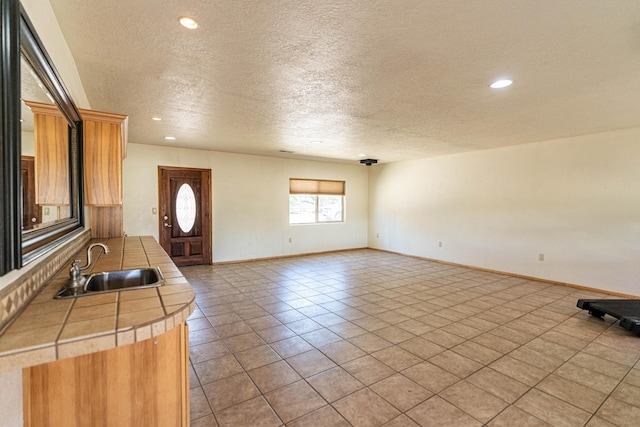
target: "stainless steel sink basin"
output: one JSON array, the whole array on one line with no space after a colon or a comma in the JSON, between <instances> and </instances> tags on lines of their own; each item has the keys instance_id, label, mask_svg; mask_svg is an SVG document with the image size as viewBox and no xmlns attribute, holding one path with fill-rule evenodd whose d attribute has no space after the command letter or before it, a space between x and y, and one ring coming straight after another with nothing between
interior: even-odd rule
<instances>
[{"instance_id":1,"label":"stainless steel sink basin","mask_svg":"<svg viewBox=\"0 0 640 427\"><path fill-rule=\"evenodd\" d=\"M162 286L165 281L163 276L159 268L145 268L94 273L87 277L83 288L77 289L73 289L66 286L59 291L55 298L67 298L91 295L124 290L141 289Z\"/></svg>"}]
</instances>

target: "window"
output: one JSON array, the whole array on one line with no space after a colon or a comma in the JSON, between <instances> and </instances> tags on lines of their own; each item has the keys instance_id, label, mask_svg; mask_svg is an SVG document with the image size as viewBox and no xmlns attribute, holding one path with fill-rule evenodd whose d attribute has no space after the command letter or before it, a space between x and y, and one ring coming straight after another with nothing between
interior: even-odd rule
<instances>
[{"instance_id":1,"label":"window","mask_svg":"<svg viewBox=\"0 0 640 427\"><path fill-rule=\"evenodd\" d=\"M344 218L344 205L345 185L345 181L312 180L306 179L290 179L289 214L289 220L290 224L303 224L337 222L342 222Z\"/></svg>"}]
</instances>

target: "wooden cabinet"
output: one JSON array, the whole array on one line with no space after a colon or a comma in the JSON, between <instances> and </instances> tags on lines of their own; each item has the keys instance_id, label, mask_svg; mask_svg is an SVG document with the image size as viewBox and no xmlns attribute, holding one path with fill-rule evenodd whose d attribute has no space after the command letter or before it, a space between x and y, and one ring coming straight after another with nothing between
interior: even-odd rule
<instances>
[{"instance_id":1,"label":"wooden cabinet","mask_svg":"<svg viewBox=\"0 0 640 427\"><path fill-rule=\"evenodd\" d=\"M70 201L69 184L69 144L68 140L69 128L66 120L54 105L25 101L26 105L31 109L34 117L34 150L35 158L34 165L35 203L41 205L50 205L54 206L69 205Z\"/></svg>"},{"instance_id":2,"label":"wooden cabinet","mask_svg":"<svg viewBox=\"0 0 640 427\"><path fill-rule=\"evenodd\" d=\"M157 426L162 427L189 426L189 409L188 335L187 326L183 323L163 335L130 345L23 369L23 386L24 426L37 426L76 427L83 426Z\"/></svg>"},{"instance_id":3,"label":"wooden cabinet","mask_svg":"<svg viewBox=\"0 0 640 427\"><path fill-rule=\"evenodd\" d=\"M122 163L126 146L126 134L128 117L123 115L91 111L80 109L83 120L85 204L90 205L122 205Z\"/></svg>"},{"instance_id":4,"label":"wooden cabinet","mask_svg":"<svg viewBox=\"0 0 640 427\"><path fill-rule=\"evenodd\" d=\"M128 116L123 115L79 109L83 120L83 141L85 204L89 206L89 224L92 230L92 237L99 238L119 237L123 235L122 200L122 162L126 152Z\"/></svg>"},{"instance_id":5,"label":"wooden cabinet","mask_svg":"<svg viewBox=\"0 0 640 427\"><path fill-rule=\"evenodd\" d=\"M122 162L126 154L128 123L128 116L80 109L83 122L84 190L85 205L90 206L88 216L93 238L121 237L123 233L122 200ZM68 206L70 198L69 187L68 128L66 120L54 105L25 101L34 114L34 135L36 203L40 205Z\"/></svg>"}]
</instances>

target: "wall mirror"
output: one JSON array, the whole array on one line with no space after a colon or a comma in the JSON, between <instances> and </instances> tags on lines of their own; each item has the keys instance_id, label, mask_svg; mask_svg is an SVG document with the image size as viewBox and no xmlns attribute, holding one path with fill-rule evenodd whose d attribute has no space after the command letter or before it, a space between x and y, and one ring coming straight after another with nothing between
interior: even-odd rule
<instances>
[{"instance_id":1,"label":"wall mirror","mask_svg":"<svg viewBox=\"0 0 640 427\"><path fill-rule=\"evenodd\" d=\"M2 215L3 249L0 265L0 276L12 269L19 268L73 236L83 228L84 222L82 211L82 124L81 117L70 95L24 10L17 1L2 1L3 35L19 41L19 50L3 42L2 51L3 63L11 65L2 72L3 100L8 107L3 107L2 152L2 166L7 173L2 177L2 186L5 193L4 198L12 208L3 210ZM18 81L19 93L12 89Z\"/></svg>"}]
</instances>

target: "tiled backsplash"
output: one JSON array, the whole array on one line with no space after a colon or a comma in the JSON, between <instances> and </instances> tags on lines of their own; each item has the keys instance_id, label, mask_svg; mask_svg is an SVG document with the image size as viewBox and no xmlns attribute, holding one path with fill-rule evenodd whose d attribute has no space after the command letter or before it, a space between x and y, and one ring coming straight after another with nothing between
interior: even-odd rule
<instances>
[{"instance_id":1,"label":"tiled backsplash","mask_svg":"<svg viewBox=\"0 0 640 427\"><path fill-rule=\"evenodd\" d=\"M85 246L92 236L90 230L85 230L71 240L63 244L50 253L45 255L40 259L21 269L8 273L8 275L16 276L10 283L0 290L0 334L21 311L25 306L60 268L67 264L73 255Z\"/></svg>"}]
</instances>

